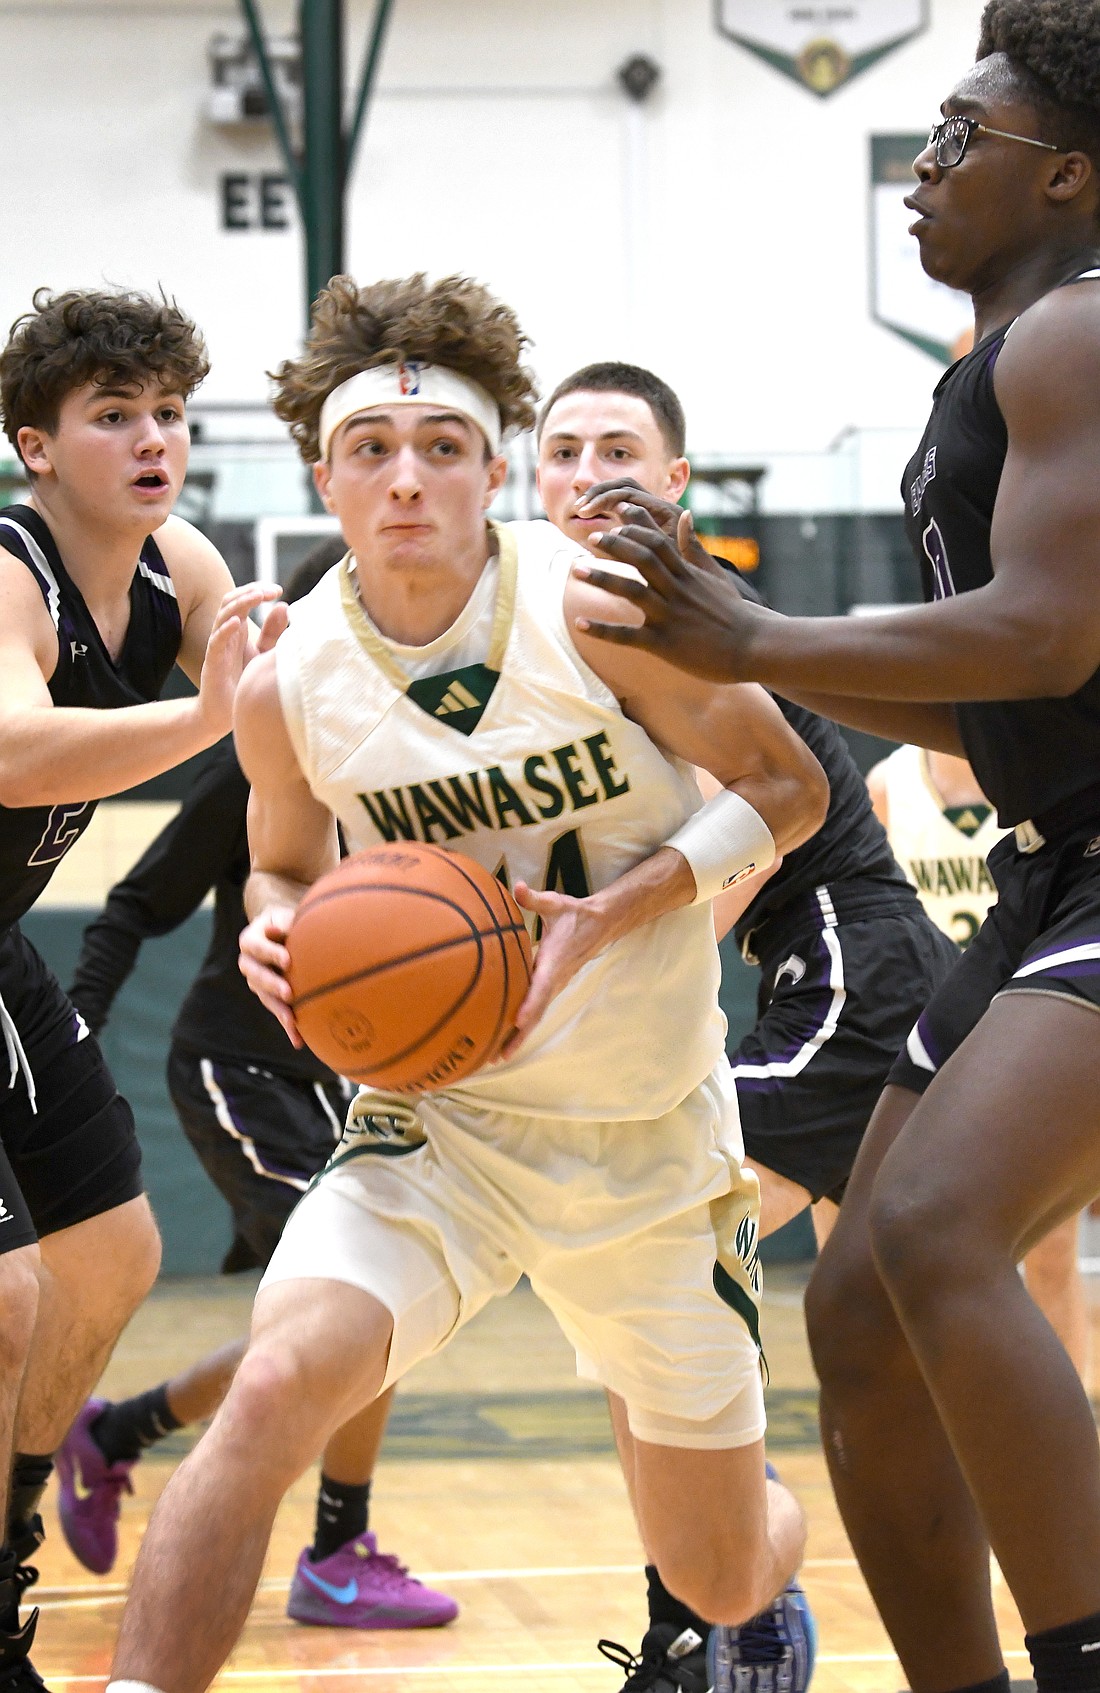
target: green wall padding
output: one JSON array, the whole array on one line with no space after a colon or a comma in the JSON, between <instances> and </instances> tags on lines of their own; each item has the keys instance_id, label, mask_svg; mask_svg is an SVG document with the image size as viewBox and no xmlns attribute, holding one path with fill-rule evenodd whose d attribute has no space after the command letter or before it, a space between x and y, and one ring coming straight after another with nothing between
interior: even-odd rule
<instances>
[{"instance_id":1,"label":"green wall padding","mask_svg":"<svg viewBox=\"0 0 1100 1693\"><path fill-rule=\"evenodd\" d=\"M201 910L171 935L144 944L134 973L121 990L101 1041L119 1088L132 1105L143 1152L143 1175L163 1238L163 1273L169 1275L216 1274L232 1233L228 1208L203 1171L182 1132L167 1094L165 1071L171 1027L184 992L197 971L209 940L211 912ZM73 909L40 909L29 914L20 926L67 988L78 955L83 929L96 913Z\"/></svg>"}]
</instances>

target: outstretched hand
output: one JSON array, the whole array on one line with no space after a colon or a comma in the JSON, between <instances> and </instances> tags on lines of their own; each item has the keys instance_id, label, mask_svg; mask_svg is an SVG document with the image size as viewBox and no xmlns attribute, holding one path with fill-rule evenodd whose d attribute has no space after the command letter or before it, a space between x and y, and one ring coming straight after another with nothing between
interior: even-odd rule
<instances>
[{"instance_id":1,"label":"outstretched hand","mask_svg":"<svg viewBox=\"0 0 1100 1693\"><path fill-rule=\"evenodd\" d=\"M630 478L595 483L578 506L578 515L586 517L606 514L624 522L631 521L626 514L630 506L641 507L679 548L684 555L706 572L721 575L725 574L699 540L691 514L677 503L644 490Z\"/></svg>"},{"instance_id":2,"label":"outstretched hand","mask_svg":"<svg viewBox=\"0 0 1100 1693\"><path fill-rule=\"evenodd\" d=\"M636 494L616 504L624 527L591 536L592 548L611 559L634 566L641 580L581 562L573 567L574 576L636 606L645 620L637 626L581 617L576 620L578 630L608 643L641 648L702 679L723 683L756 679L752 664L752 641L761 623L775 615L743 599L732 577L709 559L697 563L693 554L697 543L690 512L679 513L673 536Z\"/></svg>"},{"instance_id":3,"label":"outstretched hand","mask_svg":"<svg viewBox=\"0 0 1100 1693\"><path fill-rule=\"evenodd\" d=\"M224 596L214 617L201 671L197 704L200 717L209 725L212 739L219 739L231 729L234 696L244 668L260 648L249 615L261 604L277 599L282 590L278 586L252 583L233 589ZM281 620L272 631L273 638L281 625Z\"/></svg>"},{"instance_id":4,"label":"outstretched hand","mask_svg":"<svg viewBox=\"0 0 1100 1693\"><path fill-rule=\"evenodd\" d=\"M289 606L281 600L269 606L255 641L255 657L273 649L278 640L288 627L289 617Z\"/></svg>"}]
</instances>

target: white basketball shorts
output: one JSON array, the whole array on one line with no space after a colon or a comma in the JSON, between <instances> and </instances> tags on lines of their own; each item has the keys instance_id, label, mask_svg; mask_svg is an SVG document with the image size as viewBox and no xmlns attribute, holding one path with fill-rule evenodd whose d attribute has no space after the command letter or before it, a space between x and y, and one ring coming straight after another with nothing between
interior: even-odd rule
<instances>
[{"instance_id":1,"label":"white basketball shorts","mask_svg":"<svg viewBox=\"0 0 1100 1693\"><path fill-rule=\"evenodd\" d=\"M765 1425L757 1325L759 1193L755 1175L741 1169L742 1146L733 1081L724 1057L715 1071L676 1108L657 1120L602 1122L526 1117L474 1108L441 1094L411 1103L365 1090L354 1102L347 1129L333 1159L291 1216L262 1283L321 1278L358 1286L386 1306L395 1322L385 1386L436 1351L495 1295L507 1293L524 1273L577 1352L578 1372L624 1398L635 1435L664 1444L735 1447L762 1439Z\"/></svg>"}]
</instances>

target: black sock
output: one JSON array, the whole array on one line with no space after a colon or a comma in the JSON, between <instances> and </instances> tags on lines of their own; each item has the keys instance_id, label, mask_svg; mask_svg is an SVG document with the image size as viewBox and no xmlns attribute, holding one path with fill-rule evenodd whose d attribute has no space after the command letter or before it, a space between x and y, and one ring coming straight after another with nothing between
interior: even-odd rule
<instances>
[{"instance_id":1,"label":"black sock","mask_svg":"<svg viewBox=\"0 0 1100 1693\"><path fill-rule=\"evenodd\" d=\"M334 1481L322 1473L317 1502L315 1536L310 1555L312 1562L318 1562L330 1556L349 1541L363 1534L367 1530L371 1484L347 1484Z\"/></svg>"},{"instance_id":2,"label":"black sock","mask_svg":"<svg viewBox=\"0 0 1100 1693\"><path fill-rule=\"evenodd\" d=\"M648 1587L648 1602L650 1626L673 1625L681 1632L691 1627L705 1643L712 1627L666 1589L655 1565L646 1565L645 1570Z\"/></svg>"},{"instance_id":3,"label":"black sock","mask_svg":"<svg viewBox=\"0 0 1100 1693\"><path fill-rule=\"evenodd\" d=\"M31 1556L45 1537L38 1507L54 1466L52 1455L32 1455L17 1453L14 1458L4 1547L14 1553L18 1562L23 1563Z\"/></svg>"},{"instance_id":4,"label":"black sock","mask_svg":"<svg viewBox=\"0 0 1100 1693\"><path fill-rule=\"evenodd\" d=\"M89 1432L109 1465L122 1461L135 1461L143 1450L182 1426L169 1407L166 1382L142 1394L115 1404L109 1404L89 1426Z\"/></svg>"},{"instance_id":5,"label":"black sock","mask_svg":"<svg viewBox=\"0 0 1100 1693\"><path fill-rule=\"evenodd\" d=\"M1038 1634L1025 1636L1025 1645L1029 1652L1039 1693L1091 1693L1100 1688L1100 1611L1077 1621Z\"/></svg>"}]
</instances>

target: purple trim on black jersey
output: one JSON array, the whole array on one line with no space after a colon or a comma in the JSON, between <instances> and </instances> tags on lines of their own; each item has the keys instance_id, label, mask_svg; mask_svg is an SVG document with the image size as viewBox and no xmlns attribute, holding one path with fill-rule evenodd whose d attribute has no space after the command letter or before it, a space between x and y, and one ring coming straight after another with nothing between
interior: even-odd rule
<instances>
[{"instance_id":1,"label":"purple trim on black jersey","mask_svg":"<svg viewBox=\"0 0 1100 1693\"><path fill-rule=\"evenodd\" d=\"M1048 960L1055 960L1065 955L1070 950L1076 950L1082 947L1093 946L1100 947L1100 936L1085 936L1075 936L1070 940L1062 940L1056 944L1034 954L1026 955L1022 963L1032 967Z\"/></svg>"},{"instance_id":2,"label":"purple trim on black jersey","mask_svg":"<svg viewBox=\"0 0 1100 1693\"><path fill-rule=\"evenodd\" d=\"M9 516L1 516L0 521L0 546L20 559L27 567L43 595L47 610L56 628L60 628L61 595L59 583L54 570L45 553L33 536L16 520Z\"/></svg>"},{"instance_id":3,"label":"purple trim on black jersey","mask_svg":"<svg viewBox=\"0 0 1100 1693\"><path fill-rule=\"evenodd\" d=\"M1100 975L1100 959L1080 960L1051 967L1047 970L1032 972L1037 979L1047 975L1065 979ZM1025 981L1030 978L1017 975L1011 979Z\"/></svg>"},{"instance_id":4,"label":"purple trim on black jersey","mask_svg":"<svg viewBox=\"0 0 1100 1693\"><path fill-rule=\"evenodd\" d=\"M922 1013L916 1023L915 1030L924 1049L937 1071L941 1068L945 1060L941 1047L932 1035L931 1026L928 1019L927 1013Z\"/></svg>"}]
</instances>

